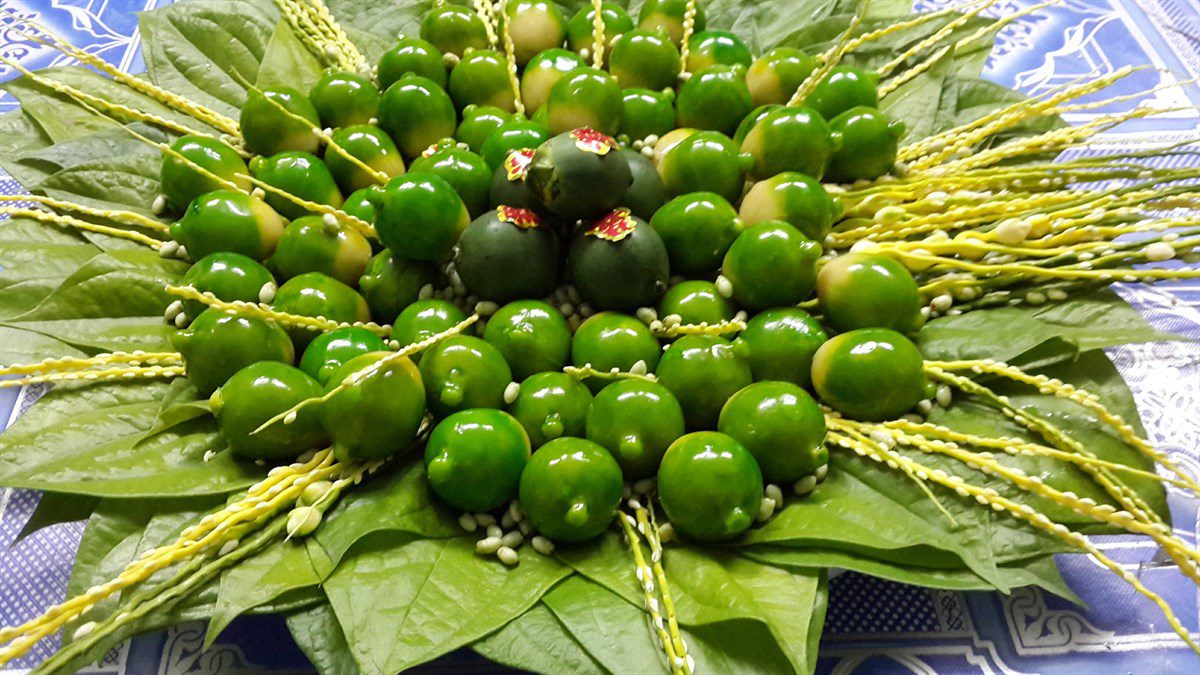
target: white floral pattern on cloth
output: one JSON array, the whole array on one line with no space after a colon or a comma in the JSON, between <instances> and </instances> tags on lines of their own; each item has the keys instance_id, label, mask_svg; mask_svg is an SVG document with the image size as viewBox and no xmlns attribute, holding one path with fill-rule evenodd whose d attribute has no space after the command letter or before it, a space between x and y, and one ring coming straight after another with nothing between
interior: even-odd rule
<instances>
[{"instance_id":1,"label":"white floral pattern on cloth","mask_svg":"<svg viewBox=\"0 0 1200 675\"><path fill-rule=\"evenodd\" d=\"M1088 558L1062 555L1059 565L1069 584L1092 608L1087 611L1031 588L1011 594L947 592L896 584L855 574L843 574L830 583L831 600L818 671L824 673L1126 673L1199 672L1200 662L1166 627L1157 609ZM1033 94L1086 74L1102 74L1130 64L1154 66L1118 84L1116 94L1128 93L1200 76L1200 10L1194 0L1062 0L1003 29L984 72L991 80ZM203 630L193 623L127 642L84 672L108 675L305 671L300 652L279 647L291 643L279 619L256 618L236 621L214 648L201 652ZM1200 345L1172 342L1111 348L1109 354L1129 384L1152 442L1193 475L1200 475ZM69 523L45 529L9 548L36 505L36 492L0 489L0 624L9 625L33 616L63 595L83 524ZM127 70L141 70L135 12L166 4L171 0L0 0L0 5L51 26L56 32ZM1098 545L1170 600L1187 627L1200 633L1200 592L1172 568L1159 565L1154 545L1134 537L1096 537ZM1127 285L1119 291L1161 330L1200 339L1200 283L1173 282L1152 287ZM1126 123L1098 141L1099 147L1153 144L1199 138L1200 114L1191 109L1162 120ZM33 69L61 63L60 56L9 34L0 22L0 51ZM1177 532L1189 543L1197 542L1197 501L1172 492L1171 501ZM1149 104L1163 108L1200 103L1200 88L1195 84L1157 94ZM0 420L8 421L36 398L37 391L0 390ZM465 651L439 661L435 669L459 673L467 661L479 672L478 658ZM1037 0L1001 0L987 14L1000 17L1033 5ZM48 643L13 665L17 670L34 666L55 647ZM914 8L921 11L963 4L962 0L917 0ZM0 174L0 193L16 193L17 184ZM0 113L15 107L14 99L0 92ZM1133 101L1087 114L1103 114L1142 103ZM1092 118L1079 114L1067 120L1078 125ZM12 75L0 66L0 81Z\"/></svg>"}]
</instances>

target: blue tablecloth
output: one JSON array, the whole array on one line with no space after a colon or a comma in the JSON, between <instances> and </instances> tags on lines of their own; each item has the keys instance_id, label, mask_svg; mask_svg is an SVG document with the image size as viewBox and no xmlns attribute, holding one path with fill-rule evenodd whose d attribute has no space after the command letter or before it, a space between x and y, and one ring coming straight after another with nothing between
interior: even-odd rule
<instances>
[{"instance_id":1,"label":"blue tablecloth","mask_svg":"<svg viewBox=\"0 0 1200 675\"><path fill-rule=\"evenodd\" d=\"M1071 588L1091 606L1086 611L1035 590L1023 589L1009 595L932 591L845 573L833 580L819 671L831 673L1200 673L1200 661L1171 631L1154 606L1093 561L1080 556L1062 556L1058 562ZM1099 75L1130 64L1154 66L1120 82L1117 93L1129 93L1200 76L1200 4L1195 0L1065 0L1011 24L1000 35L985 74L992 80L1034 94L1084 75ZM112 651L91 673L210 673L253 670L305 672L309 669L278 619L254 617L237 621L214 648L201 653L202 626L185 626L135 640ZM1194 476L1200 475L1200 345L1174 342L1117 348L1109 351L1134 393L1151 441ZM0 489L0 626L20 623L62 599L83 522L50 527L10 547L38 500L36 492ZM165 4L170 0L3 0L3 6L36 18L69 40L134 73L142 68L134 12ZM1145 584L1168 599L1185 625L1200 639L1200 591L1174 569L1154 564L1156 547L1147 540L1117 536L1095 538L1101 549L1139 575ZM1200 339L1200 283L1175 282L1120 289L1159 329ZM1096 141L1099 147L1200 139L1200 114L1194 109L1123 125ZM1200 86L1188 84L1147 97L1067 118L1073 124L1085 123L1095 115L1143 104L1167 108L1200 104ZM34 69L60 63L63 56L5 33L0 23L0 52ZM1177 534L1190 544L1197 543L1199 501L1173 491L1171 501ZM37 397L39 391L0 390L0 422L9 423ZM55 645L45 643L5 673L20 672L45 658ZM989 13L997 17L1034 4L1033 0L1000 0ZM447 672L467 668L463 655L441 662L437 669ZM918 0L917 10L945 7L945 0ZM0 173L0 192L16 193L17 185ZM0 113L16 106L12 98L0 94ZM487 665L470 660L471 672L487 672ZM0 81L14 74L0 67Z\"/></svg>"}]
</instances>

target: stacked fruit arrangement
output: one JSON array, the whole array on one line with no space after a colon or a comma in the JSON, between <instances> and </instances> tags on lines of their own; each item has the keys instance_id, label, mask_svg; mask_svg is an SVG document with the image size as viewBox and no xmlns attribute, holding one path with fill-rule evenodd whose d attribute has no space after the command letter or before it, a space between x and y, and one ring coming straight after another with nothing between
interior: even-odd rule
<instances>
[{"instance_id":1,"label":"stacked fruit arrangement","mask_svg":"<svg viewBox=\"0 0 1200 675\"><path fill-rule=\"evenodd\" d=\"M29 624L0 632L2 664L120 591L147 582L116 611L80 625L46 669L77 666L127 632L152 626L155 613L220 587L226 614L213 611L215 634L241 610L293 611L293 632L322 669L400 670L467 643L488 656L531 669L571 670L502 648L496 636L515 626L588 644L559 600L572 593L647 617L670 670L690 673L699 657L716 670L744 667L812 669L827 567L836 565L919 583L1007 589L1033 581L1068 595L1041 566L1063 547L1091 553L1163 608L1176 632L1191 640L1164 602L1080 535L1084 524L1152 536L1190 577L1200 557L1164 524L1163 485L1197 486L1096 396L1054 375L1028 372L998 359L1016 358L1048 373L1080 360L1088 333L1028 339L1051 324L1019 311L1076 298L1113 312L1098 290L1112 282L1194 277L1194 269L1139 266L1191 255L1197 240L1185 220L1160 214L1190 197L1186 172L1145 168L1128 156L1045 164L1040 155L1079 143L1101 128L1036 127L1128 73L1071 86L1041 101L1015 101L938 130L892 114L948 52L914 58L944 41L964 50L996 26L968 33L982 8L869 23L865 2L824 52L777 45L758 54L734 32L707 29L704 8L692 0L647 0L635 18L616 3L586 3L571 17L550 0L422 6L418 34L398 37L371 65L320 2L278 0L290 62L323 65L304 89L232 75L246 90L237 118L111 69L64 43L47 43L86 61L169 113L138 110L36 72L27 78L155 149L156 197L147 213L33 195L46 210L5 207L4 212L157 253L154 301L165 305L171 346L100 353L94 337L83 353L5 369L6 385L58 382L62 388L179 377L129 452L211 420L202 460L185 456L200 521ZM486 588L518 578L487 622L375 664L348 605L320 587L332 575L442 542L465 542ZM679 617L670 587L714 564L731 577L801 584L805 599L790 625L771 611L697 610L703 590L687 586ZM696 626L745 618L768 626L768 650L735 665L736 648ZM906 531L893 539L820 524L852 503L872 523L900 503ZM988 539L994 510L1022 537L1008 557L981 558L962 541ZM923 26L940 26L881 64L849 57ZM241 574L263 563L289 570L264 591ZM995 311L961 343L938 334L999 305ZM1038 413L1066 403L1089 415L1082 427ZM356 501L354 486L380 471L386 487ZM565 626L555 633L537 621L548 606ZM16 484L61 490L56 482L0 476ZM1077 187L1101 179L1134 181L1108 190ZM384 545L366 536L387 530L410 536ZM948 509L931 485L967 498ZM773 582L747 592L769 606ZM620 531L635 561L609 545ZM125 497L157 495L145 481ZM80 492L119 498L95 484ZM1041 394L1023 404L1022 386ZM587 663L609 657L587 648Z\"/></svg>"}]
</instances>

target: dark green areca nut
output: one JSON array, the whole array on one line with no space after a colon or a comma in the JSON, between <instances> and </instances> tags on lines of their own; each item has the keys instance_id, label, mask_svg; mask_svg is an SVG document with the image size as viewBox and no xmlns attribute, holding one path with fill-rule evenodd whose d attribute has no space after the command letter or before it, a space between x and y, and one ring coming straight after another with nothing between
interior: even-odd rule
<instances>
[{"instance_id":1,"label":"dark green areca nut","mask_svg":"<svg viewBox=\"0 0 1200 675\"><path fill-rule=\"evenodd\" d=\"M407 74L390 86L382 96L378 117L380 126L393 140L406 158L414 158L420 155L425 149L444 138L453 136L457 127L457 113L453 102L448 94L434 81L414 74Z\"/></svg>"},{"instance_id":2,"label":"dark green areca nut","mask_svg":"<svg viewBox=\"0 0 1200 675\"><path fill-rule=\"evenodd\" d=\"M435 427L426 444L424 460L430 487L437 496L452 506L470 512L487 512L507 504L516 497L521 475L531 452L530 440L520 423L506 412L489 409L472 409L461 411L449 416Z\"/></svg>"},{"instance_id":3,"label":"dark green areca nut","mask_svg":"<svg viewBox=\"0 0 1200 675\"><path fill-rule=\"evenodd\" d=\"M681 44L683 39L685 18L687 10L688 0L648 0L643 4L639 14L638 29L663 30L677 46ZM699 32L704 31L706 24L705 14L700 2L695 2L694 31Z\"/></svg>"},{"instance_id":4,"label":"dark green areca nut","mask_svg":"<svg viewBox=\"0 0 1200 675\"><path fill-rule=\"evenodd\" d=\"M285 230L274 253L268 262L283 280L309 272L320 272L347 284L356 284L370 260L372 251L370 245L362 235L346 226L334 222L330 223L317 216L304 216L291 222Z\"/></svg>"},{"instance_id":5,"label":"dark green areca nut","mask_svg":"<svg viewBox=\"0 0 1200 675\"><path fill-rule=\"evenodd\" d=\"M380 190L371 196L376 209L376 230L380 241L397 255L414 260L442 260L447 258L471 219L467 208L452 186L444 179L434 174L412 172L392 179Z\"/></svg>"},{"instance_id":6,"label":"dark green areca nut","mask_svg":"<svg viewBox=\"0 0 1200 675\"><path fill-rule=\"evenodd\" d=\"M623 102L620 86L607 72L584 66L567 73L551 87L545 106L548 127L551 133L558 135L584 126L608 135L615 135L620 127L623 110Z\"/></svg>"},{"instance_id":7,"label":"dark green areca nut","mask_svg":"<svg viewBox=\"0 0 1200 675\"><path fill-rule=\"evenodd\" d=\"M370 197L371 191L375 188L365 188L355 191L348 196L343 203L341 210L347 214L358 218L368 223L373 224L376 217L376 213L374 205L370 202Z\"/></svg>"},{"instance_id":8,"label":"dark green areca nut","mask_svg":"<svg viewBox=\"0 0 1200 675\"><path fill-rule=\"evenodd\" d=\"M282 191L304 200L337 208L342 205L343 199L336 182L327 165L319 158L311 153L296 151L288 151L265 157L257 157L251 160L250 169L256 178ZM297 219L310 213L309 209L273 192L265 196L267 203L281 214L290 219Z\"/></svg>"},{"instance_id":9,"label":"dark green areca nut","mask_svg":"<svg viewBox=\"0 0 1200 675\"><path fill-rule=\"evenodd\" d=\"M823 252L820 244L806 237L797 229L782 221L767 221L750 227L738 236L724 258L722 273L731 283L733 299L743 307L752 311L795 305L808 297L815 287L817 262Z\"/></svg>"},{"instance_id":10,"label":"dark green areca nut","mask_svg":"<svg viewBox=\"0 0 1200 675\"><path fill-rule=\"evenodd\" d=\"M392 327L392 338L403 347L414 344L446 331L466 320L466 316L460 308L449 301L436 299L416 300L404 308L396 318ZM420 353L415 358L419 361Z\"/></svg>"},{"instance_id":11,"label":"dark green areca nut","mask_svg":"<svg viewBox=\"0 0 1200 675\"><path fill-rule=\"evenodd\" d=\"M682 409L673 394L658 383L630 379L612 382L599 391L593 400L587 415L586 435L588 439L606 448L620 465L625 479L633 481L655 476L667 447L684 434L684 419Z\"/></svg>"},{"instance_id":12,"label":"dark green areca nut","mask_svg":"<svg viewBox=\"0 0 1200 675\"><path fill-rule=\"evenodd\" d=\"M465 7L449 4L439 4L430 9L423 19L420 26L420 38L432 44L441 52L455 55L461 57L469 48L484 49L489 45L485 26L477 15Z\"/></svg>"},{"instance_id":13,"label":"dark green areca nut","mask_svg":"<svg viewBox=\"0 0 1200 675\"><path fill-rule=\"evenodd\" d=\"M390 137L379 127L364 124L340 128L333 132L332 139L341 149L370 168L390 178L405 173L405 165L402 155ZM325 149L324 160L342 190L348 193L378 185L378 180L330 146Z\"/></svg>"},{"instance_id":14,"label":"dark green areca nut","mask_svg":"<svg viewBox=\"0 0 1200 675\"><path fill-rule=\"evenodd\" d=\"M484 339L498 349L510 366L515 378L521 380L546 371L561 371L569 362L572 337L566 320L558 310L545 302L534 300L522 300L505 304L489 319L483 335Z\"/></svg>"},{"instance_id":15,"label":"dark green areca nut","mask_svg":"<svg viewBox=\"0 0 1200 675\"><path fill-rule=\"evenodd\" d=\"M528 148L511 152L501 165L495 169L489 191L489 207L496 208L506 206L519 209L533 210L541 208L541 204L530 190L526 181L528 167L532 160L534 151Z\"/></svg>"},{"instance_id":16,"label":"dark green areca nut","mask_svg":"<svg viewBox=\"0 0 1200 675\"><path fill-rule=\"evenodd\" d=\"M480 153L489 166L498 168L502 166L509 154L517 150L528 149L535 149L550 138L550 132L544 125L531 121L515 121L504 124L489 135L483 144Z\"/></svg>"},{"instance_id":17,"label":"dark green areca nut","mask_svg":"<svg viewBox=\"0 0 1200 675\"><path fill-rule=\"evenodd\" d=\"M353 358L332 374L326 386L327 393L345 383L347 379L384 359L390 360L370 374L347 385L320 405L319 412L323 426L333 443L335 457L341 461L362 461L390 456L408 449L413 443L425 413L425 394L421 376L412 361L404 357L396 358L393 352L371 352Z\"/></svg>"},{"instance_id":18,"label":"dark green areca nut","mask_svg":"<svg viewBox=\"0 0 1200 675\"><path fill-rule=\"evenodd\" d=\"M177 333L173 339L173 345L183 356L189 380L202 395L208 395L222 385L235 373L246 366L262 361L276 361L289 364L294 360L294 347L286 332L275 323L253 317L228 314L214 307L203 312L194 320L188 330Z\"/></svg>"},{"instance_id":19,"label":"dark green areca nut","mask_svg":"<svg viewBox=\"0 0 1200 675\"><path fill-rule=\"evenodd\" d=\"M819 67L819 60L799 49L787 47L775 47L758 58L747 71L746 80L755 106L770 104L787 104L804 81Z\"/></svg>"},{"instance_id":20,"label":"dark green areca nut","mask_svg":"<svg viewBox=\"0 0 1200 675\"><path fill-rule=\"evenodd\" d=\"M160 174L163 194L170 209L174 211L183 211L194 199L202 194L221 189L221 185L215 180L197 171L188 162L196 165L208 172L233 183L243 190L250 190L247 165L234 149L221 141L207 136L187 135L177 139L169 146L173 152L163 154Z\"/></svg>"},{"instance_id":21,"label":"dark green areca nut","mask_svg":"<svg viewBox=\"0 0 1200 675\"><path fill-rule=\"evenodd\" d=\"M550 441L534 452L521 476L519 494L522 508L536 530L544 536L558 542L579 542L594 538L605 531L617 513L622 494L623 486L620 467L604 448L586 439L565 437Z\"/></svg>"},{"instance_id":22,"label":"dark green areca nut","mask_svg":"<svg viewBox=\"0 0 1200 675\"><path fill-rule=\"evenodd\" d=\"M747 225L770 221L785 221L798 229L806 236L816 241L823 241L834 222L842 216L842 208L840 199L830 196L821 184L812 177L796 172L785 172L756 183L749 191L743 200L739 213L740 218Z\"/></svg>"},{"instance_id":23,"label":"dark green areca nut","mask_svg":"<svg viewBox=\"0 0 1200 675\"><path fill-rule=\"evenodd\" d=\"M321 126L320 118L311 101L302 93L290 87L275 87L250 91L240 114L240 129L246 148L254 154L271 155L285 151L315 152L319 148L320 140L313 130ZM307 124L290 116L280 109L280 105L289 112L308 120Z\"/></svg>"},{"instance_id":24,"label":"dark green areca nut","mask_svg":"<svg viewBox=\"0 0 1200 675\"><path fill-rule=\"evenodd\" d=\"M257 433L252 433L269 420L308 399L320 397L323 393L321 385L303 371L281 362L263 361L243 367L211 395L209 402L222 436L236 455L251 460L279 460L291 458L322 446L327 439L313 408L301 409L292 424L275 424Z\"/></svg>"},{"instance_id":25,"label":"dark green areca nut","mask_svg":"<svg viewBox=\"0 0 1200 675\"><path fill-rule=\"evenodd\" d=\"M455 267L463 283L470 293L486 301L505 302L521 298L542 297L551 294L557 284L561 246L553 230L531 211L502 206L479 217L467 227L459 241Z\"/></svg>"},{"instance_id":26,"label":"dark green areca nut","mask_svg":"<svg viewBox=\"0 0 1200 675\"><path fill-rule=\"evenodd\" d=\"M370 80L358 74L344 71L331 71L324 74L309 91L309 98L317 112L323 126L336 128L367 123L377 115L380 99L380 92Z\"/></svg>"},{"instance_id":27,"label":"dark green areca nut","mask_svg":"<svg viewBox=\"0 0 1200 675\"><path fill-rule=\"evenodd\" d=\"M649 137L661 137L675 128L674 91L669 89L659 91L637 88L623 90L623 115L620 131L632 140L643 140Z\"/></svg>"},{"instance_id":28,"label":"dark green areca nut","mask_svg":"<svg viewBox=\"0 0 1200 675\"><path fill-rule=\"evenodd\" d=\"M349 326L318 335L304 350L298 367L323 386L328 382L335 372L352 359L367 353L386 351L387 347L381 338L365 328Z\"/></svg>"},{"instance_id":29,"label":"dark green areca nut","mask_svg":"<svg viewBox=\"0 0 1200 675\"><path fill-rule=\"evenodd\" d=\"M680 403L688 430L715 429L721 408L732 395L753 381L749 365L736 354L730 342L721 338L704 335L691 335L679 338L664 352L655 372L660 383L672 392Z\"/></svg>"},{"instance_id":30,"label":"dark green areca nut","mask_svg":"<svg viewBox=\"0 0 1200 675\"><path fill-rule=\"evenodd\" d=\"M418 38L406 37L399 39L393 47L383 54L378 65L377 75L380 89L385 90L406 74L411 73L431 80L439 86L445 88L447 81L446 66L441 52L431 42Z\"/></svg>"},{"instance_id":31,"label":"dark green areca nut","mask_svg":"<svg viewBox=\"0 0 1200 675\"><path fill-rule=\"evenodd\" d=\"M585 320L576 331L572 339L571 357L573 365L577 367L590 366L598 371L606 372L615 369L621 372L632 372L640 362L648 373L653 371L658 365L662 352L658 342L645 324L631 316L614 312L601 312ZM608 381L589 377L585 382L593 391L599 391Z\"/></svg>"},{"instance_id":32,"label":"dark green areca nut","mask_svg":"<svg viewBox=\"0 0 1200 675\"><path fill-rule=\"evenodd\" d=\"M255 303L272 300L276 290L276 281L266 267L242 254L227 252L218 252L206 255L191 266L183 277L183 284L191 286L202 292L212 292L217 298L228 302L239 301ZM202 303L193 299L183 302L184 312L189 316L197 316L208 307Z\"/></svg>"},{"instance_id":33,"label":"dark green areca nut","mask_svg":"<svg viewBox=\"0 0 1200 675\"><path fill-rule=\"evenodd\" d=\"M753 60L749 47L734 33L726 31L702 31L694 34L689 42L689 53L686 68L689 72L696 73L714 65L741 66L748 69Z\"/></svg>"},{"instance_id":34,"label":"dark green areca nut","mask_svg":"<svg viewBox=\"0 0 1200 675\"><path fill-rule=\"evenodd\" d=\"M510 122L516 121L516 117L512 113L494 106L486 106L468 105L462 112L462 119L453 137L460 142L466 143L472 152L481 153L484 142L493 131Z\"/></svg>"},{"instance_id":35,"label":"dark green areca nut","mask_svg":"<svg viewBox=\"0 0 1200 675\"><path fill-rule=\"evenodd\" d=\"M728 135L735 132L739 124L752 110L751 98L745 82L745 68L741 66L713 65L695 74L681 86L676 102L678 126L718 131Z\"/></svg>"},{"instance_id":36,"label":"dark green areca nut","mask_svg":"<svg viewBox=\"0 0 1200 675\"><path fill-rule=\"evenodd\" d=\"M566 20L561 9L556 3L546 0L514 0L506 4L501 30L506 30L511 38L514 46L514 54L518 65L524 66L539 53L549 49L561 47L566 37Z\"/></svg>"},{"instance_id":37,"label":"dark green areca nut","mask_svg":"<svg viewBox=\"0 0 1200 675\"><path fill-rule=\"evenodd\" d=\"M541 108L548 98L550 89L565 74L577 68L587 66L586 62L575 53L561 48L552 48L539 53L533 57L525 67L521 81L521 94L526 110L532 113Z\"/></svg>"},{"instance_id":38,"label":"dark green areca nut","mask_svg":"<svg viewBox=\"0 0 1200 675\"><path fill-rule=\"evenodd\" d=\"M594 47L594 20L595 10L593 5L585 3L570 20L567 25L567 39L569 48L573 51L581 54L586 50L589 58ZM633 21L624 7L612 2L603 2L601 6L601 16L604 26L604 45L610 45L615 37L635 29Z\"/></svg>"},{"instance_id":39,"label":"dark green areca nut","mask_svg":"<svg viewBox=\"0 0 1200 675\"><path fill-rule=\"evenodd\" d=\"M804 387L811 385L811 369L813 357L817 350L829 337L819 323L803 310L795 307L782 307L763 311L752 318L734 341L735 351L749 363L755 381L771 380L791 382Z\"/></svg>"},{"instance_id":40,"label":"dark green areca nut","mask_svg":"<svg viewBox=\"0 0 1200 675\"><path fill-rule=\"evenodd\" d=\"M537 148L528 169L526 181L530 189L546 208L558 215L571 220L595 218L613 209L633 181L628 162L612 138L587 128L579 128L556 136Z\"/></svg>"},{"instance_id":41,"label":"dark green areca nut","mask_svg":"<svg viewBox=\"0 0 1200 675\"><path fill-rule=\"evenodd\" d=\"M561 372L540 372L530 376L521 383L518 398L509 406L509 412L519 420L528 434L532 445L535 449L549 441L563 436L580 437L584 435L593 396L588 388L577 380Z\"/></svg>"},{"instance_id":42,"label":"dark green areca nut","mask_svg":"<svg viewBox=\"0 0 1200 675\"><path fill-rule=\"evenodd\" d=\"M805 100L805 105L814 109L827 120L831 120L842 113L855 107L863 106L876 109L879 103L877 88L879 78L876 73L853 66L840 65L833 68L814 88Z\"/></svg>"},{"instance_id":43,"label":"dark green areca nut","mask_svg":"<svg viewBox=\"0 0 1200 675\"><path fill-rule=\"evenodd\" d=\"M411 171L435 175L443 179L452 186L466 206L471 217L477 217L488 209L489 193L493 172L481 156L469 150L460 148L452 140L446 140L428 149L421 157L413 161L410 167Z\"/></svg>"},{"instance_id":44,"label":"dark green areca nut","mask_svg":"<svg viewBox=\"0 0 1200 675\"><path fill-rule=\"evenodd\" d=\"M758 513L763 497L762 473L754 457L746 447L729 436L718 432L707 431L688 434L673 443L664 456L658 476L658 493L664 509L674 528L688 537L701 541L724 541L737 537L750 528Z\"/></svg>"},{"instance_id":45,"label":"dark green areca nut","mask_svg":"<svg viewBox=\"0 0 1200 675\"><path fill-rule=\"evenodd\" d=\"M813 386L822 402L849 418L867 421L894 419L907 412L923 398L926 384L921 354L910 340L893 330L880 328L853 330L831 338L817 351L813 361L812 376Z\"/></svg>"},{"instance_id":46,"label":"dark green areca nut","mask_svg":"<svg viewBox=\"0 0 1200 675\"><path fill-rule=\"evenodd\" d=\"M830 120L830 128L841 135L841 147L833 153L825 175L826 180L848 183L858 180L873 180L891 171L895 163L899 142L906 128L902 121L889 121L884 114L872 108L853 107Z\"/></svg>"},{"instance_id":47,"label":"dark green areca nut","mask_svg":"<svg viewBox=\"0 0 1200 675\"><path fill-rule=\"evenodd\" d=\"M242 192L227 190L218 190L200 196L193 200L182 218L170 226L170 236L186 248L190 256L196 259L218 252L239 253L256 260L263 260L273 252L286 225L286 220L265 202Z\"/></svg>"},{"instance_id":48,"label":"dark green areca nut","mask_svg":"<svg viewBox=\"0 0 1200 675\"><path fill-rule=\"evenodd\" d=\"M427 350L420 360L420 370L427 394L429 410L440 418L467 408L503 408L505 391L513 379L510 368L498 348L479 338L460 335L445 339Z\"/></svg>"},{"instance_id":49,"label":"dark green areca nut","mask_svg":"<svg viewBox=\"0 0 1200 675\"><path fill-rule=\"evenodd\" d=\"M714 283L701 280L683 281L670 288L659 303L658 312L659 317L678 316L684 325L697 325L703 323L714 325L734 318L734 309L726 298L722 296Z\"/></svg>"},{"instance_id":50,"label":"dark green areca nut","mask_svg":"<svg viewBox=\"0 0 1200 675\"><path fill-rule=\"evenodd\" d=\"M740 147L751 130L768 115L773 112L784 107L778 104L767 104L756 107L741 121L733 137L734 142Z\"/></svg>"},{"instance_id":51,"label":"dark green areca nut","mask_svg":"<svg viewBox=\"0 0 1200 675\"><path fill-rule=\"evenodd\" d=\"M509 80L508 69L504 56L495 50L485 49L469 49L450 73L448 90L453 100L460 110L469 105L486 105L500 108L510 112L515 111L515 104Z\"/></svg>"},{"instance_id":52,"label":"dark green areca nut","mask_svg":"<svg viewBox=\"0 0 1200 675\"><path fill-rule=\"evenodd\" d=\"M654 214L650 224L662 238L670 258L670 265L673 272L685 275L706 275L719 267L725 254L742 229L742 223L732 205L724 197L712 192L697 192L679 196L668 202Z\"/></svg>"},{"instance_id":53,"label":"dark green areca nut","mask_svg":"<svg viewBox=\"0 0 1200 675\"><path fill-rule=\"evenodd\" d=\"M823 444L826 434L824 415L815 400L802 387L790 382L765 381L752 384L735 394L724 406L718 424L719 431L739 442L753 455L766 480L773 483L790 484L813 473L828 462L829 454Z\"/></svg>"},{"instance_id":54,"label":"dark green areca nut","mask_svg":"<svg viewBox=\"0 0 1200 675\"><path fill-rule=\"evenodd\" d=\"M753 158L741 155L735 143L728 137L718 131L701 131L692 134L681 140L663 155L658 167L668 197L694 192L715 192L731 203L739 199L744 188L745 177Z\"/></svg>"},{"instance_id":55,"label":"dark green areca nut","mask_svg":"<svg viewBox=\"0 0 1200 675\"><path fill-rule=\"evenodd\" d=\"M665 196L661 177L653 163L639 152L624 148L621 153L627 161L633 181L616 204L629 209L632 214L644 220L650 220L663 204Z\"/></svg>"},{"instance_id":56,"label":"dark green areca nut","mask_svg":"<svg viewBox=\"0 0 1200 675\"><path fill-rule=\"evenodd\" d=\"M679 50L666 33L658 30L634 30L623 34L613 41L609 59L609 69L617 83L623 88L639 88L657 90L674 87L677 83L681 65Z\"/></svg>"},{"instance_id":57,"label":"dark green areca nut","mask_svg":"<svg viewBox=\"0 0 1200 675\"><path fill-rule=\"evenodd\" d=\"M440 279L441 274L437 264L408 260L396 257L390 250L385 249L371 259L358 282L360 292L367 302L374 320L381 324L390 323L406 307L417 301L423 286L436 284Z\"/></svg>"},{"instance_id":58,"label":"dark green areca nut","mask_svg":"<svg viewBox=\"0 0 1200 675\"><path fill-rule=\"evenodd\" d=\"M763 179L785 172L800 172L819 180L823 177L830 158L841 145L841 134L832 131L822 118L814 110L804 107L784 107L769 112L748 131L741 145L741 151L755 157L751 174L754 178Z\"/></svg>"},{"instance_id":59,"label":"dark green areca nut","mask_svg":"<svg viewBox=\"0 0 1200 675\"><path fill-rule=\"evenodd\" d=\"M885 255L865 253L850 253L835 258L824 265L817 278L817 293L825 319L839 330L845 331L863 328L887 328L905 333L916 332L925 322L921 314L922 302L918 287L910 272L900 263Z\"/></svg>"},{"instance_id":60,"label":"dark green areca nut","mask_svg":"<svg viewBox=\"0 0 1200 675\"><path fill-rule=\"evenodd\" d=\"M286 313L311 317L320 317L343 323L367 322L370 318L369 309L364 299L351 287L333 278L318 272L308 272L292 278L281 285L277 292L274 304L275 309ZM304 348L318 334L314 331L298 328L290 331L298 347Z\"/></svg>"},{"instance_id":61,"label":"dark green areca nut","mask_svg":"<svg viewBox=\"0 0 1200 675\"><path fill-rule=\"evenodd\" d=\"M568 266L570 279L585 301L594 308L602 310L631 310L645 306L653 306L666 290L670 274L667 250L660 236L645 222L631 215L628 209L618 209L589 227L580 229L575 235L568 252Z\"/></svg>"}]
</instances>

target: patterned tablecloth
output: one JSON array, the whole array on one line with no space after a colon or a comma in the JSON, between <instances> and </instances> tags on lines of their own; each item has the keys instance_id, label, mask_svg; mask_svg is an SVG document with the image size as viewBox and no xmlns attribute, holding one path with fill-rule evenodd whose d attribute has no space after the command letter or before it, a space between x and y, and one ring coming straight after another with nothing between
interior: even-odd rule
<instances>
[{"instance_id":1,"label":"patterned tablecloth","mask_svg":"<svg viewBox=\"0 0 1200 675\"><path fill-rule=\"evenodd\" d=\"M1011 594L943 592L885 582L855 574L843 574L830 582L830 608L822 642L820 673L1200 673L1200 660L1170 631L1157 608L1089 558L1063 555L1058 562L1071 588L1090 605L1087 611L1029 588ZM1001 34L984 75L995 81L1033 95L1083 75L1106 74L1125 65L1152 66L1120 82L1118 93L1131 93L1200 77L1200 0L1064 0L1010 25ZM308 672L309 668L279 620L267 617L238 620L212 649L202 652L203 626L186 626L136 639L113 651L88 673L222 673L243 671ZM1173 342L1117 348L1108 352L1131 386L1151 441L1195 477L1200 470L1200 345ZM83 522L50 527L10 546L38 501L36 492L0 489L0 626L22 622L62 598ZM142 69L135 14L171 0L0 0L0 5L34 17L71 41L132 72ZM1200 639L1200 591L1172 567L1157 565L1154 544L1130 536L1096 537L1097 545L1169 600L1184 624ZM1200 339L1200 282L1176 282L1119 289L1160 329ZM1126 124L1098 140L1097 148L1200 139L1200 113L1195 109ZM1066 118L1073 124L1086 123L1092 116L1140 105L1169 108L1200 104L1200 87L1190 82L1132 101ZM65 57L6 33L0 25L0 52L33 68L60 64ZM1200 502L1173 491L1171 502L1177 534L1194 546L1200 531L1197 515ZM39 391L0 391L0 426L11 422L36 399ZM488 672L496 668L460 652L429 667L439 672ZM3 674L20 672L45 658L56 645L44 645ZM999 16L1032 4L1034 0L1001 0L989 13ZM917 10L943 7L948 0L917 0ZM0 191L13 194L19 187L0 172ZM0 113L16 106L10 96L0 94ZM0 68L0 81L12 77L12 71Z\"/></svg>"}]
</instances>

